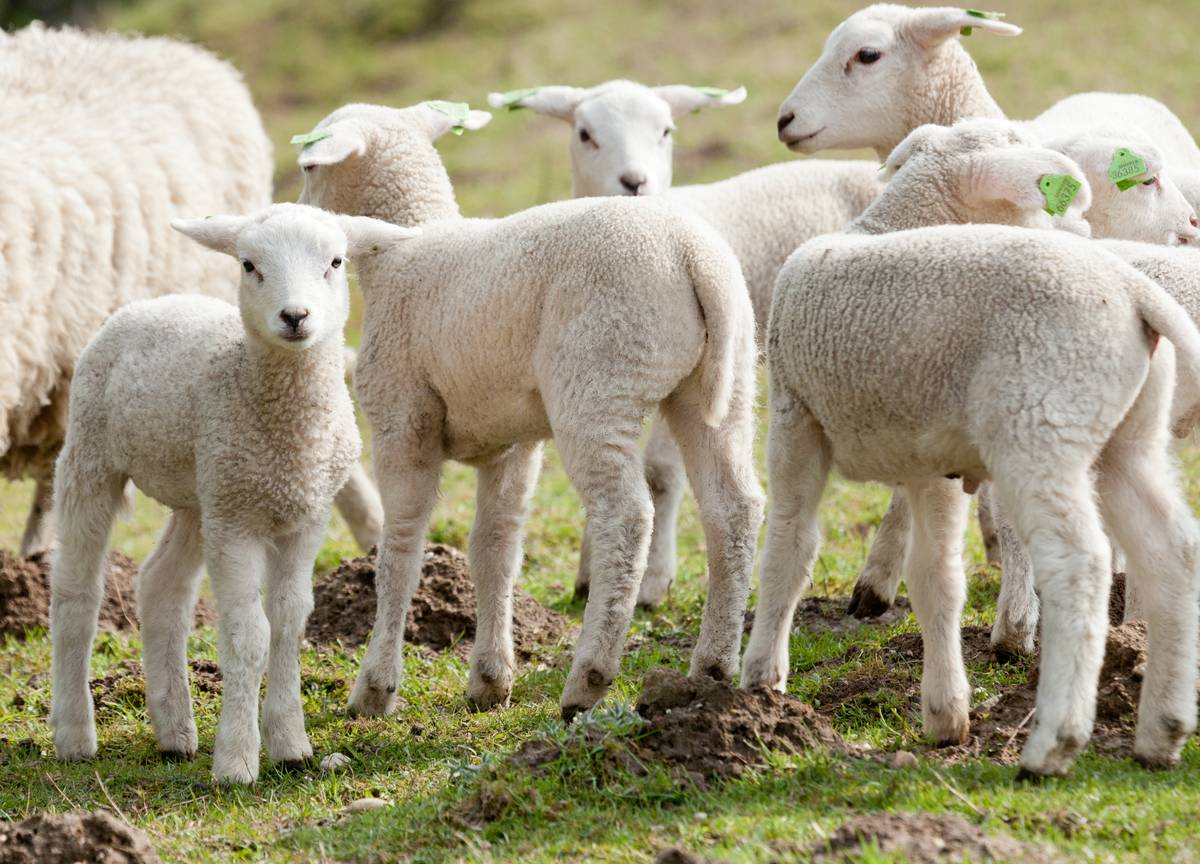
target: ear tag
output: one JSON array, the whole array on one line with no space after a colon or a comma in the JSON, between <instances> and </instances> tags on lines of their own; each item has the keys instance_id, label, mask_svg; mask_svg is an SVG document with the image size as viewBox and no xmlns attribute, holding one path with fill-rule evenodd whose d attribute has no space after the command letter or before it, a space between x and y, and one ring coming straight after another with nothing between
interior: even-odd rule
<instances>
[{"instance_id":1,"label":"ear tag","mask_svg":"<svg viewBox=\"0 0 1200 864\"><path fill-rule=\"evenodd\" d=\"M541 88L535 87L508 91L500 95L502 100L500 107L506 107L511 111L519 110L525 107L521 102L527 98L537 93Z\"/></svg>"},{"instance_id":2,"label":"ear tag","mask_svg":"<svg viewBox=\"0 0 1200 864\"><path fill-rule=\"evenodd\" d=\"M1066 213L1082 187L1081 182L1069 175L1047 175L1041 179L1039 186L1046 203L1044 210L1052 216L1062 216Z\"/></svg>"},{"instance_id":3,"label":"ear tag","mask_svg":"<svg viewBox=\"0 0 1200 864\"><path fill-rule=\"evenodd\" d=\"M1126 148L1118 148L1115 152L1108 170L1108 176L1111 182L1122 192L1137 185L1141 182L1138 178L1147 172L1146 161Z\"/></svg>"},{"instance_id":4,"label":"ear tag","mask_svg":"<svg viewBox=\"0 0 1200 864\"><path fill-rule=\"evenodd\" d=\"M728 94L730 91L720 88L708 86L696 86L691 88L711 98L720 98Z\"/></svg>"},{"instance_id":5,"label":"ear tag","mask_svg":"<svg viewBox=\"0 0 1200 864\"><path fill-rule=\"evenodd\" d=\"M460 136L464 133L464 127L469 115L469 103L458 103L439 100L430 100L425 103L429 107L446 115L456 121L449 131L453 134Z\"/></svg>"},{"instance_id":6,"label":"ear tag","mask_svg":"<svg viewBox=\"0 0 1200 864\"><path fill-rule=\"evenodd\" d=\"M999 20L1006 17L1006 13L985 11L974 9L965 9L965 13L972 17L990 20ZM970 36L974 30L971 26L961 27L960 33L964 36Z\"/></svg>"},{"instance_id":7,"label":"ear tag","mask_svg":"<svg viewBox=\"0 0 1200 864\"><path fill-rule=\"evenodd\" d=\"M321 130L303 134L295 135L290 139L290 143L294 145L301 145L304 149L317 142L325 139L331 137L333 133L327 130Z\"/></svg>"}]
</instances>

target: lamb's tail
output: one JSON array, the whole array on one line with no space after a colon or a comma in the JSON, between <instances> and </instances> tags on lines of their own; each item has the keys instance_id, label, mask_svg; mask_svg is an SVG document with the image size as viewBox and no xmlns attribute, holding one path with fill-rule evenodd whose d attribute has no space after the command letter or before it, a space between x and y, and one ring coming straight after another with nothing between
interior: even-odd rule
<instances>
[{"instance_id":1,"label":"lamb's tail","mask_svg":"<svg viewBox=\"0 0 1200 864\"><path fill-rule=\"evenodd\" d=\"M1130 295L1149 333L1152 345L1159 334L1167 338L1175 349L1178 381L1191 382L1194 388L1200 384L1200 331L1187 312L1160 284L1140 274L1138 279L1131 280ZM1173 410L1173 432L1180 436L1186 435L1195 419L1195 411L1185 410L1182 416ZM1195 407L1182 405L1178 408Z\"/></svg>"},{"instance_id":2,"label":"lamb's tail","mask_svg":"<svg viewBox=\"0 0 1200 864\"><path fill-rule=\"evenodd\" d=\"M690 267L693 288L705 322L707 335L699 366L703 416L705 423L713 427L721 426L729 412L739 374L738 363L749 363L751 376L756 355L753 337L754 315L740 266L732 252L714 233L713 241L694 246Z\"/></svg>"}]
</instances>

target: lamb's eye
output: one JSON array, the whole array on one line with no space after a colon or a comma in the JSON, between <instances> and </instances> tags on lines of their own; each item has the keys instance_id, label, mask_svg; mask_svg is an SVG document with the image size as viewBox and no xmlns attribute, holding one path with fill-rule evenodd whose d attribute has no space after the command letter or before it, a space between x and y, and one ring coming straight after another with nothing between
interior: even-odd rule
<instances>
[{"instance_id":1,"label":"lamb's eye","mask_svg":"<svg viewBox=\"0 0 1200 864\"><path fill-rule=\"evenodd\" d=\"M856 55L856 59L861 63L865 65L870 65L876 62L881 58L882 54L879 50L871 48L862 48Z\"/></svg>"},{"instance_id":2,"label":"lamb's eye","mask_svg":"<svg viewBox=\"0 0 1200 864\"><path fill-rule=\"evenodd\" d=\"M340 268L344 260L340 257L335 257L331 263L331 267L335 269Z\"/></svg>"},{"instance_id":3,"label":"lamb's eye","mask_svg":"<svg viewBox=\"0 0 1200 864\"><path fill-rule=\"evenodd\" d=\"M246 273L251 273L255 271L253 263L248 260L243 260L242 263L243 268Z\"/></svg>"},{"instance_id":4,"label":"lamb's eye","mask_svg":"<svg viewBox=\"0 0 1200 864\"><path fill-rule=\"evenodd\" d=\"M672 131L670 128L666 128L663 132L662 137L664 140L670 137Z\"/></svg>"},{"instance_id":5,"label":"lamb's eye","mask_svg":"<svg viewBox=\"0 0 1200 864\"><path fill-rule=\"evenodd\" d=\"M1154 177L1144 181L1142 185L1147 186L1154 186L1158 184L1158 178Z\"/></svg>"},{"instance_id":6,"label":"lamb's eye","mask_svg":"<svg viewBox=\"0 0 1200 864\"><path fill-rule=\"evenodd\" d=\"M582 143L588 143L591 141L591 137L586 129L581 129L579 133L579 138Z\"/></svg>"}]
</instances>

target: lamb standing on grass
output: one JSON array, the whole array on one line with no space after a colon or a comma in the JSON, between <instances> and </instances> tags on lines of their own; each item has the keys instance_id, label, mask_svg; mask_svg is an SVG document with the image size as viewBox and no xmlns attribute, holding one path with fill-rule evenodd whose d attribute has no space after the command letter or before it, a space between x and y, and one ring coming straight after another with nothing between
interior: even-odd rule
<instances>
[{"instance_id":1,"label":"lamb standing on grass","mask_svg":"<svg viewBox=\"0 0 1200 864\"><path fill-rule=\"evenodd\" d=\"M212 774L218 781L253 782L259 767L258 697L264 666L268 680L262 727L271 759L285 763L311 757L301 706L298 648L312 604L311 569L327 527L332 500L358 459L361 444L344 376L342 330L349 310L345 258L411 235L414 231L367 219L336 216L298 205L277 205L254 215L174 222L174 227L204 246L241 259L240 309L212 298L186 294L132 303L114 314L80 356L72 394L66 441L56 467L55 491L58 539L51 570L51 625L54 683L51 716L57 756L67 760L90 758L98 749L87 670L104 585L100 565L127 479L173 511L157 547L139 573L138 591L148 708L160 752L169 757L191 757L198 744L188 688L186 646L202 562L208 570L218 607L219 649L224 684L222 714L216 737Z\"/></svg>"},{"instance_id":2,"label":"lamb standing on grass","mask_svg":"<svg viewBox=\"0 0 1200 864\"><path fill-rule=\"evenodd\" d=\"M711 106L738 104L745 99L744 87L731 91L681 85L651 87L618 79L590 88L548 86L488 96L493 107L525 108L564 120L573 126L570 142L573 196L662 195L669 201L683 206L713 225L737 255L749 290L759 333L765 332L775 280L782 264L799 245L815 236L840 230L863 210L879 192L878 165L864 161L794 161L753 170L719 182L671 188L674 121L686 113ZM659 419L653 426L645 454L646 472L654 508L654 524L646 573L639 592L638 604L652 608L663 601L676 572L676 523L687 479L681 455L664 424ZM586 594L590 578L590 545L585 532L575 593Z\"/></svg>"},{"instance_id":3,"label":"lamb standing on grass","mask_svg":"<svg viewBox=\"0 0 1200 864\"><path fill-rule=\"evenodd\" d=\"M710 568L708 596L691 672L729 678L735 674L762 498L752 459L755 346L752 308L735 258L721 238L701 220L657 200L585 199L533 208L501 220L462 219L433 141L453 127L479 128L491 115L444 103L428 103L404 109L349 105L320 122L298 160L306 173L303 201L333 210L423 226L423 236L359 268L365 301L363 343L356 372L359 395L369 420L387 523L378 561L378 610L373 637L349 703L353 712L377 715L393 710L401 673L404 624L419 575L423 539L444 460L455 459L477 467L479 500L468 552L478 597L478 624L468 683L468 699L482 708L508 701L513 679L511 596L521 559L521 533L540 459L541 441L553 436L567 472L587 507L591 535L593 580L578 647L561 699L565 718L598 703L615 677L646 561L652 514L638 443L645 417L659 408L681 444L702 515Z\"/></svg>"},{"instance_id":4,"label":"lamb standing on grass","mask_svg":"<svg viewBox=\"0 0 1200 864\"><path fill-rule=\"evenodd\" d=\"M770 417L768 437L770 509L761 569L760 600L744 662L741 686L786 687L791 616L818 554L818 504L832 464L847 478L901 484L912 515L913 534L904 569L924 640L922 707L927 735L940 742L959 742L967 737L969 693L960 647L959 620L965 593L962 548L970 491L989 478L1034 563L1044 620L1036 719L1020 763L1031 774L1063 774L1090 737L1107 625L1110 554L1100 515L1129 556L1130 576L1144 588L1149 644L1135 744L1137 758L1150 765L1173 765L1196 722L1197 529L1177 480L1167 435L1174 371L1168 337L1189 377L1200 375L1200 334L1184 312L1160 287L1090 241L1069 234L995 226L942 226L875 236L832 236L810 241L791 257L780 275L771 317L768 351Z\"/></svg>"}]
</instances>

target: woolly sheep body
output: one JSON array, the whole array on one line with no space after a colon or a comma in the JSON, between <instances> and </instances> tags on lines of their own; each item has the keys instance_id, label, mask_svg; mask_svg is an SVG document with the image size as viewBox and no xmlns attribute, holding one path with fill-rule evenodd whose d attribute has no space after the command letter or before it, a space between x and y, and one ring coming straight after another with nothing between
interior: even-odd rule
<instances>
[{"instance_id":1,"label":"woolly sheep body","mask_svg":"<svg viewBox=\"0 0 1200 864\"><path fill-rule=\"evenodd\" d=\"M171 231L168 220L176 214L255 210L271 201L271 147L241 77L228 65L199 48L166 39L100 35L34 25L9 35L0 46L0 124L0 182L5 190L0 213L5 249L0 275L0 326L7 335L0 343L0 469L10 477L33 476L47 490L54 460L64 436L71 374L83 346L111 312L129 301L194 288L231 300L236 284L226 261ZM33 518L23 545L29 552L49 539Z\"/></svg>"},{"instance_id":2,"label":"woolly sheep body","mask_svg":"<svg viewBox=\"0 0 1200 864\"><path fill-rule=\"evenodd\" d=\"M769 463L771 502L758 611L743 667L742 686L786 684L788 625L817 553L816 506L832 464L848 478L904 484L917 533L905 567L925 646L922 704L927 732L937 741L958 741L966 737L968 695L957 629L965 592L961 557L967 498L952 477L961 477L964 488L991 478L1034 560L1045 610L1037 721L1022 756L1022 767L1035 774L1064 774L1090 735L1103 641L1110 561L1096 500L1130 555L1131 572L1153 597L1150 626L1171 650L1152 652L1146 677L1155 695L1142 699L1135 752L1152 765L1172 765L1195 722L1194 676L1196 527L1174 479L1166 432L1174 370L1170 363L1150 363L1157 332L1169 337L1188 376L1200 372L1200 332L1160 287L1090 241L1067 234L996 226L946 226L880 235L818 238L798 250L781 272L772 312L768 349L770 388ZM1090 473L1097 464L1098 499Z\"/></svg>"}]
</instances>

